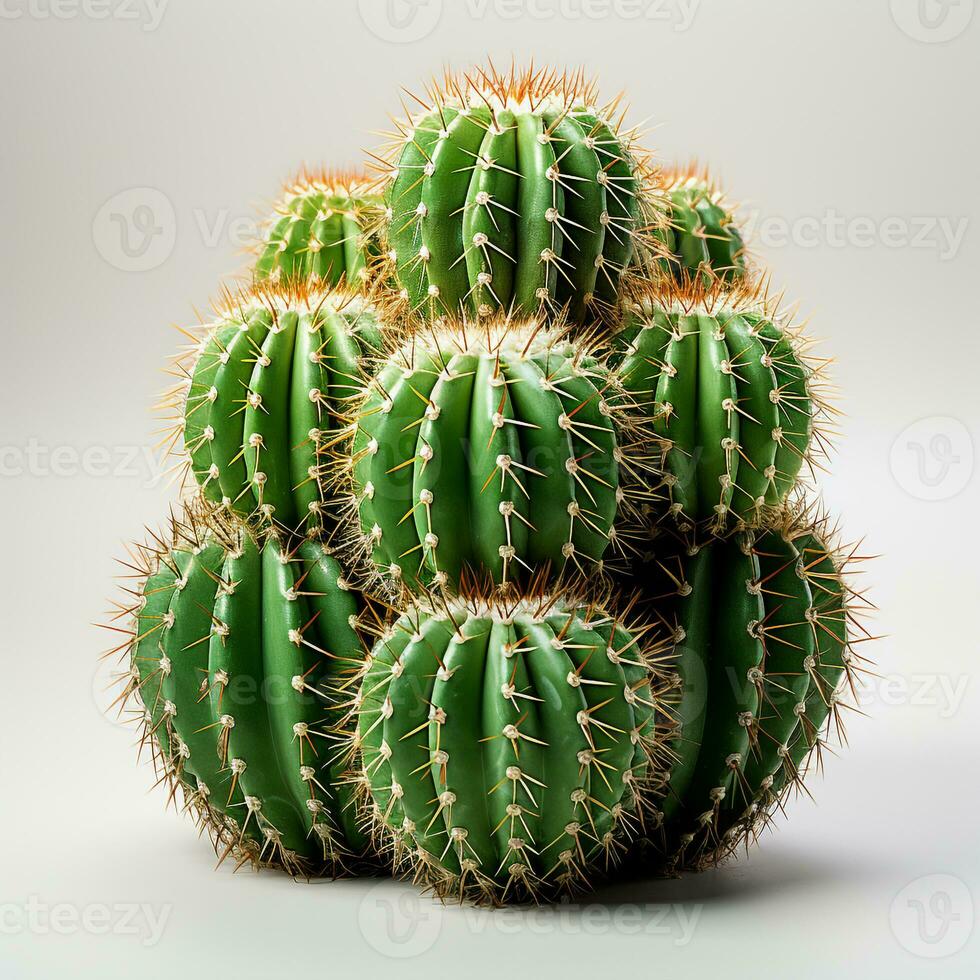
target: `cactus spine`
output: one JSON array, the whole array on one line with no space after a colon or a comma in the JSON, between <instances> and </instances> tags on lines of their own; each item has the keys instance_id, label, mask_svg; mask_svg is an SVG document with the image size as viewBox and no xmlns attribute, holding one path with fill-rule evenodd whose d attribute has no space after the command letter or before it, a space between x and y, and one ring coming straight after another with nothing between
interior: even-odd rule
<instances>
[{"instance_id":1,"label":"cactus spine","mask_svg":"<svg viewBox=\"0 0 980 980\"><path fill-rule=\"evenodd\" d=\"M513 320L502 316L478 324L465 320L443 320L409 337L395 353L385 356L357 410L353 455L354 498L362 531L375 562L411 588L430 582L451 587L466 568L506 586L548 565L557 577L566 569L587 573L601 565L606 554L623 548L615 518L634 513L630 488L643 471L645 448L636 445L636 422L627 410L623 392L588 345L571 341L560 326L550 328L537 318Z\"/></svg>"},{"instance_id":2,"label":"cactus spine","mask_svg":"<svg viewBox=\"0 0 980 980\"><path fill-rule=\"evenodd\" d=\"M655 745L656 709L660 680L653 668L652 640L600 607L541 593L512 601L423 597L407 608L375 646L364 672L358 709L359 740L377 823L400 865L443 896L456 895L482 902L537 898L587 885L601 863L612 861L641 823L639 790L647 778Z\"/></svg>"},{"instance_id":3,"label":"cactus spine","mask_svg":"<svg viewBox=\"0 0 980 980\"><path fill-rule=\"evenodd\" d=\"M721 534L732 521L758 524L767 510L784 500L810 456L813 441L821 452L827 442L820 428L830 411L823 397L822 364L807 357L799 328L789 326L760 288L695 283L642 296L629 310L619 342L625 355L620 366L622 385L639 400L653 404L654 425L662 450L662 483L657 489L664 509L685 524L708 523Z\"/></svg>"},{"instance_id":4,"label":"cactus spine","mask_svg":"<svg viewBox=\"0 0 980 980\"><path fill-rule=\"evenodd\" d=\"M580 74L568 78L552 71L498 73L492 66L430 86L416 114L398 123L387 154L387 244L398 280L414 308L429 314L518 309L534 314L568 305L570 318L579 323L612 306L618 294L619 281L634 255L634 241L644 226L642 202L647 175L632 132L621 129L618 101L597 108L595 85Z\"/></svg>"},{"instance_id":5,"label":"cactus spine","mask_svg":"<svg viewBox=\"0 0 980 980\"><path fill-rule=\"evenodd\" d=\"M367 841L359 827L353 787L341 780L348 766L338 742L346 715L344 688L357 673L363 656L357 624L362 602L345 581L340 565L323 546L306 540L289 550L274 537L262 545L237 525L214 523L205 531L199 515L189 512L182 521L174 520L166 533L131 551L144 575L131 610L134 623L127 647L131 668L126 697L144 724L143 741L151 744L157 766L173 795L182 787L186 804L210 832L220 855L233 855L239 863L272 864L298 874L336 874L363 852Z\"/></svg>"},{"instance_id":6,"label":"cactus spine","mask_svg":"<svg viewBox=\"0 0 980 980\"><path fill-rule=\"evenodd\" d=\"M177 445L182 434L191 473L207 500L241 516L274 523L285 529L313 533L323 528L321 473L325 452L338 433L345 402L358 390L361 358L381 343L377 315L371 303L356 294L309 285L257 287L227 298L216 310L216 319L193 332L194 346L179 356L174 369L180 380L167 402L179 412L172 444Z\"/></svg>"},{"instance_id":7,"label":"cactus spine","mask_svg":"<svg viewBox=\"0 0 980 980\"><path fill-rule=\"evenodd\" d=\"M315 280L331 286L345 285L353 289L360 289L368 282L379 251L375 234L381 214L381 200L371 189L371 183L364 175L324 171L304 171L286 185L282 199L276 204L273 217L269 220L261 243L257 244L254 277L257 281L290 282Z\"/></svg>"}]
</instances>

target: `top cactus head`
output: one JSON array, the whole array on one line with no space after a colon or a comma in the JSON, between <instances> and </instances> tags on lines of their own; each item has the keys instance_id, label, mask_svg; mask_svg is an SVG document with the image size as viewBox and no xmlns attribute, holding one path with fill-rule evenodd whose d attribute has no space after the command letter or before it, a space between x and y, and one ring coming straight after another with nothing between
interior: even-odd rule
<instances>
[{"instance_id":1,"label":"top cactus head","mask_svg":"<svg viewBox=\"0 0 980 980\"><path fill-rule=\"evenodd\" d=\"M579 73L569 76L550 70L498 71L491 65L429 85L416 110L398 124L385 157L387 245L397 279L413 306L427 313L521 309L528 314L568 307L570 320L582 323L611 308L642 229L648 166L635 144L636 132L622 128L622 111L617 100L600 107L595 83Z\"/></svg>"},{"instance_id":2,"label":"top cactus head","mask_svg":"<svg viewBox=\"0 0 980 980\"><path fill-rule=\"evenodd\" d=\"M345 284L351 288L359 288L370 279L372 266L379 253L375 236L381 212L381 199L371 188L369 179L361 173L304 170L285 186L283 195L269 220L261 242L254 247L257 254L253 273L256 281L304 281L315 279L333 285Z\"/></svg>"},{"instance_id":3,"label":"top cactus head","mask_svg":"<svg viewBox=\"0 0 980 980\"><path fill-rule=\"evenodd\" d=\"M671 279L679 282L703 276L714 277L729 282L735 282L748 276L743 237L733 215L734 209L706 169L693 163L685 166L662 171L656 196L657 205L666 217L666 225L654 233L662 242L664 254L663 269Z\"/></svg>"}]
</instances>

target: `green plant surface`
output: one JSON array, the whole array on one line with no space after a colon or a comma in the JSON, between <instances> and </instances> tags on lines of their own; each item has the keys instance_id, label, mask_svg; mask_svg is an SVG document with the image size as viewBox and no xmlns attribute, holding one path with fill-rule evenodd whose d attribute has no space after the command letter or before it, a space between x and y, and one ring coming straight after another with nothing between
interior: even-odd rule
<instances>
[{"instance_id":1,"label":"green plant surface","mask_svg":"<svg viewBox=\"0 0 980 980\"><path fill-rule=\"evenodd\" d=\"M620 127L621 112L616 102L597 109L595 84L578 75L567 77L551 71L499 73L491 67L433 84L417 101L421 108L409 118L398 122L387 156L391 167L386 192L387 247L396 278L413 307L426 315L520 309L529 314L566 307L571 321L583 323L613 308L623 273L628 268L645 225L643 199L647 171L633 133Z\"/></svg>"},{"instance_id":2,"label":"green plant surface","mask_svg":"<svg viewBox=\"0 0 980 980\"><path fill-rule=\"evenodd\" d=\"M654 200L665 219L662 226L654 231L654 236L662 245L664 254L660 264L661 271L679 284L701 278L716 279L735 284L748 276L744 238L734 216L734 210L706 170L693 164L687 167L673 168L660 173Z\"/></svg>"},{"instance_id":3,"label":"green plant surface","mask_svg":"<svg viewBox=\"0 0 980 980\"><path fill-rule=\"evenodd\" d=\"M860 665L851 645L865 636L859 621L864 602L847 582L857 560L853 551L837 547L826 519L815 519L808 511L784 512L766 528L688 547L667 534L654 539L653 558L633 571L644 579L644 590L674 632L676 665L679 681L670 710L675 726L667 741L670 769L653 793L659 814L657 831L649 837L651 859L662 870L709 867L758 834L803 775L831 734L840 733L840 685L850 683Z\"/></svg>"},{"instance_id":4,"label":"green plant surface","mask_svg":"<svg viewBox=\"0 0 980 980\"><path fill-rule=\"evenodd\" d=\"M179 412L172 444L179 451L181 441L194 479L205 499L241 517L312 535L324 528L323 476L330 448L341 432L344 408L361 387L361 360L381 344L377 310L365 300L346 291L277 287L257 287L230 299L217 310L216 320L198 329L199 342L178 358L175 371L182 380L167 403Z\"/></svg>"},{"instance_id":5,"label":"green plant surface","mask_svg":"<svg viewBox=\"0 0 980 980\"><path fill-rule=\"evenodd\" d=\"M380 252L377 234L382 215L382 197L373 191L370 180L363 174L323 171L305 171L287 184L266 225L260 242L255 245L254 279L258 282L318 282L325 285L360 289L368 284Z\"/></svg>"},{"instance_id":6,"label":"green plant surface","mask_svg":"<svg viewBox=\"0 0 980 980\"><path fill-rule=\"evenodd\" d=\"M684 525L707 524L720 533L737 523L755 525L763 521L766 511L782 503L802 472L826 451L826 427L831 411L824 397L823 364L807 355L804 339L757 290L695 285L648 294L631 305L616 341L623 358L618 366L622 384L640 404L649 405L662 454L660 483L656 488L659 514L671 514Z\"/></svg>"},{"instance_id":7,"label":"green plant surface","mask_svg":"<svg viewBox=\"0 0 980 980\"><path fill-rule=\"evenodd\" d=\"M157 770L173 796L182 788L186 806L211 835L221 856L233 855L237 862L277 865L294 874L336 874L360 860L367 844L342 742L351 695L345 690L360 670L364 655L357 622L364 603L346 582L339 562L321 545L306 540L288 551L275 537L259 543L238 524L204 530L197 517L189 516L134 552L145 571L134 608L135 624L128 650L132 669L126 699L145 721L142 742L151 745Z\"/></svg>"},{"instance_id":8,"label":"green plant surface","mask_svg":"<svg viewBox=\"0 0 980 980\"><path fill-rule=\"evenodd\" d=\"M542 897L585 885L616 859L622 845L639 827L638 795L647 778L656 741L655 704L665 680L654 666L654 634L628 626L601 607L541 594L508 600L422 598L409 606L378 641L365 668L359 700L358 739L379 833L397 867L429 885L440 895L493 903Z\"/></svg>"},{"instance_id":9,"label":"green plant surface","mask_svg":"<svg viewBox=\"0 0 980 980\"><path fill-rule=\"evenodd\" d=\"M540 321L498 318L477 325L463 320L443 322L409 337L400 348L381 357L375 376L354 411L353 483L362 536L377 566L412 588L432 583L453 587L466 571L504 585L526 579L547 567L556 578L565 572L590 575L623 546L620 536L636 518L632 487L650 449L638 437L638 413L628 411L624 395L587 344L571 341L561 329L543 327ZM626 528L616 527L621 516Z\"/></svg>"}]
</instances>

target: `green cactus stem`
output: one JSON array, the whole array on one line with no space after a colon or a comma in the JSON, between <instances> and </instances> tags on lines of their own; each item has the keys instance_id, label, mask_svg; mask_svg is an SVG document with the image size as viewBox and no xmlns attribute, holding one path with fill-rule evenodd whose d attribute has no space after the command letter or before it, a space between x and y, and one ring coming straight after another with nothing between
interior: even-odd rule
<instances>
[{"instance_id":1,"label":"green cactus stem","mask_svg":"<svg viewBox=\"0 0 980 980\"><path fill-rule=\"evenodd\" d=\"M253 274L256 281L286 282L315 280L331 286L345 285L354 290L368 286L380 252L377 235L382 215L382 201L366 175L357 173L305 170L285 186L283 194L265 228L261 242L256 244Z\"/></svg>"},{"instance_id":2,"label":"green cactus stem","mask_svg":"<svg viewBox=\"0 0 980 980\"><path fill-rule=\"evenodd\" d=\"M361 359L380 345L377 309L370 301L345 290L295 284L290 286L259 286L228 297L216 308L215 319L191 333L194 345L178 357L174 371L181 380L166 403L179 413L171 443L178 453L181 441L194 480L207 500L241 516L310 534L321 531L324 522L321 474L326 452L342 428L339 420L346 403L361 388Z\"/></svg>"},{"instance_id":3,"label":"green cactus stem","mask_svg":"<svg viewBox=\"0 0 980 980\"><path fill-rule=\"evenodd\" d=\"M344 779L349 767L343 732L350 695L343 690L357 675L364 658L357 620L364 602L348 585L338 561L321 545L306 540L289 551L274 537L258 544L241 525L204 526L199 515L189 511L146 544L131 549L132 563L142 576L128 613L134 625L121 651L130 664L123 701L142 726L141 743L150 745L160 778L210 834L219 854L242 863L279 866L296 875L336 874L359 861L367 844L352 785Z\"/></svg>"},{"instance_id":4,"label":"green cactus stem","mask_svg":"<svg viewBox=\"0 0 980 980\"><path fill-rule=\"evenodd\" d=\"M636 520L637 485L648 481L649 448L641 437L638 416L589 343L570 340L561 324L546 327L539 318L516 319L500 316L480 322L442 319L379 358L378 369L356 409L352 464L353 496L364 541L378 567L411 588L427 584L453 588L465 568L507 586L548 566L554 575L601 572L605 558L623 550Z\"/></svg>"},{"instance_id":5,"label":"green cactus stem","mask_svg":"<svg viewBox=\"0 0 980 980\"><path fill-rule=\"evenodd\" d=\"M511 600L421 598L409 606L377 642L365 668L358 699L358 743L377 827L397 867L443 896L493 903L546 898L586 886L616 861L625 844L644 824L639 800L657 748L657 701L666 683L655 666L657 645L650 630L626 624L601 605L539 592Z\"/></svg>"},{"instance_id":6,"label":"green cactus stem","mask_svg":"<svg viewBox=\"0 0 980 980\"><path fill-rule=\"evenodd\" d=\"M622 275L634 256L636 240L646 227L644 196L649 172L634 131L623 129L620 100L598 107L596 85L579 73L570 77L551 70L500 73L490 65L431 85L416 101L421 108L397 124L384 158L388 177L386 192L387 247L396 278L413 307L427 314L523 309L524 313L552 312L567 305L570 320L581 323L613 308Z\"/></svg>"},{"instance_id":7,"label":"green cactus stem","mask_svg":"<svg viewBox=\"0 0 980 980\"><path fill-rule=\"evenodd\" d=\"M727 282L738 282L747 276L747 267L744 240L733 214L734 209L705 168L692 164L686 167L669 169L661 172L655 197L656 207L667 217L663 227L654 233L664 247L665 256L661 262L661 269L671 278L680 283L703 277L720 279Z\"/></svg>"},{"instance_id":8,"label":"green cactus stem","mask_svg":"<svg viewBox=\"0 0 980 980\"><path fill-rule=\"evenodd\" d=\"M694 282L641 295L626 311L625 324L616 341L624 356L619 368L622 384L637 400L650 406L662 452L662 481L656 489L660 508L685 525L707 524L719 534L736 523L759 524L767 510L782 503L804 469L826 453L831 410L825 398L824 363L810 357L800 327L790 325L761 287L728 287L723 284Z\"/></svg>"},{"instance_id":9,"label":"green cactus stem","mask_svg":"<svg viewBox=\"0 0 980 980\"><path fill-rule=\"evenodd\" d=\"M759 834L819 753L832 731L841 732L841 689L852 683L863 662L854 649L867 635L859 620L865 603L849 582L860 559L853 548L840 547L826 518L815 518L810 511L783 511L764 529L742 532L726 540L709 539L702 546L682 547L667 534L655 539L652 559L641 572L654 603L674 631L679 682L670 709L677 728L667 742L673 763L653 795L658 812L658 828L649 841L653 861L663 870L710 867Z\"/></svg>"}]
</instances>

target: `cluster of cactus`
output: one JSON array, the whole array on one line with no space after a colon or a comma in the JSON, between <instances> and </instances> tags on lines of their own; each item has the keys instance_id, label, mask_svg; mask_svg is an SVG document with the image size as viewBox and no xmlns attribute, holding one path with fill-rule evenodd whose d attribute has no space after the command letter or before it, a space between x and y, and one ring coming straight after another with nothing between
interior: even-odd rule
<instances>
[{"instance_id":1,"label":"cluster of cactus","mask_svg":"<svg viewBox=\"0 0 980 980\"><path fill-rule=\"evenodd\" d=\"M800 484L825 449L830 414L822 363L747 260L736 217L704 170L662 171L584 75L485 68L430 86L413 116L398 123L376 176L304 175L291 184L268 224L245 287L225 288L212 321L184 331L194 343L173 362L177 383L165 398L185 497L181 514L130 554L140 580L117 612L128 619L122 711L132 711L162 781L236 864L273 865L304 877L390 868L440 895L485 902L548 900L614 876L624 856L659 875L712 866L758 835L840 725L841 689L853 680L862 600L847 572L856 561Z\"/></svg>"}]
</instances>

